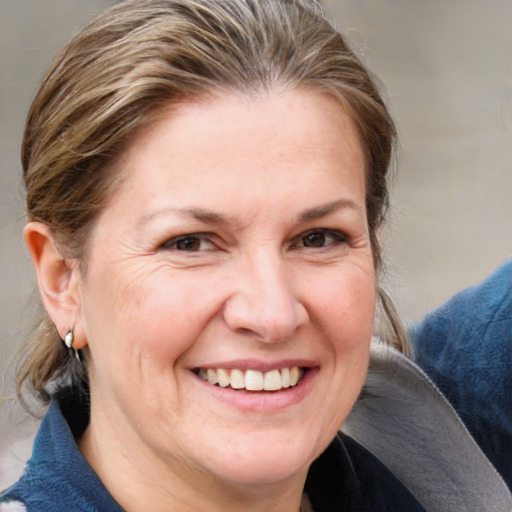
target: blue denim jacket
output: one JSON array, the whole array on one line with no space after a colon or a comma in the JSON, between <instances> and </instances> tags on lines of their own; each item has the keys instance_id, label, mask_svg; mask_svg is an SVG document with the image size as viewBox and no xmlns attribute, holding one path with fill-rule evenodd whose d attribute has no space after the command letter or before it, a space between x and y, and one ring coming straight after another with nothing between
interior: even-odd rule
<instances>
[{"instance_id":1,"label":"blue denim jacket","mask_svg":"<svg viewBox=\"0 0 512 512\"><path fill-rule=\"evenodd\" d=\"M413 359L430 377L451 403L482 450L501 475L508 486L512 490L512 258L510 258L490 276L480 284L460 292L439 308L431 313L420 323L413 327L410 334L413 347Z\"/></svg>"}]
</instances>

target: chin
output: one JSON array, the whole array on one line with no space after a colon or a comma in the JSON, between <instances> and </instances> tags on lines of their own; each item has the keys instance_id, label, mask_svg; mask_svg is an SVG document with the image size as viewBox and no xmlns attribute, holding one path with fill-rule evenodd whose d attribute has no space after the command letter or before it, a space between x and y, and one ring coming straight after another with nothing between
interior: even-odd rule
<instances>
[{"instance_id":1,"label":"chin","mask_svg":"<svg viewBox=\"0 0 512 512\"><path fill-rule=\"evenodd\" d=\"M227 449L217 454L216 460L210 460L212 469L222 480L231 482L236 485L243 486L248 485L269 486L300 478L304 480L310 465L317 456L323 451L324 447L313 450L315 444L309 436L304 435L301 443L297 438L297 434L289 432L287 436L260 435L247 433L244 444L232 445ZM247 445L247 438L252 441Z\"/></svg>"},{"instance_id":2,"label":"chin","mask_svg":"<svg viewBox=\"0 0 512 512\"><path fill-rule=\"evenodd\" d=\"M269 486L282 484L284 482L304 477L307 473L311 461L309 461L285 460L282 458L271 457L269 458L260 458L244 462L238 461L232 465L223 468L224 472L218 465L215 471L225 473L217 475L224 480L230 482L236 486Z\"/></svg>"}]
</instances>

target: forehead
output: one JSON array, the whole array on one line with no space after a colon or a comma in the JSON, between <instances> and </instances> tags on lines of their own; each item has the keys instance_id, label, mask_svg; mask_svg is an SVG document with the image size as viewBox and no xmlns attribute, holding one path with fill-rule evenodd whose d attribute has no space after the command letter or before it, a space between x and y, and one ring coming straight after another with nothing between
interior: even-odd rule
<instances>
[{"instance_id":1,"label":"forehead","mask_svg":"<svg viewBox=\"0 0 512 512\"><path fill-rule=\"evenodd\" d=\"M132 193L143 193L150 185L153 189L147 201L157 201L158 190L174 190L191 199L206 185L217 188L222 187L227 197L231 193L240 193L239 187L244 184L251 187L251 192L267 195L289 189L290 193L300 185L314 189L326 177L332 179L333 172L343 181L359 189L364 186L364 156L354 124L339 101L330 95L309 90L296 90L283 92L274 92L256 97L242 97L228 94L170 105L162 109L156 121L138 132L130 141L117 164L118 170L123 176L124 187L131 189Z\"/></svg>"}]
</instances>

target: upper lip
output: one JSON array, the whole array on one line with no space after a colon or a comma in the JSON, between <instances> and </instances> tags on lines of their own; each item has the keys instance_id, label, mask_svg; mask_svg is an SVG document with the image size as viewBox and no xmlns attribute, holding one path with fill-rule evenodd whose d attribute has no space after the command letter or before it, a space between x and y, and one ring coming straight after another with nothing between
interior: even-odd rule
<instances>
[{"instance_id":1,"label":"upper lip","mask_svg":"<svg viewBox=\"0 0 512 512\"><path fill-rule=\"evenodd\" d=\"M303 359L291 358L289 359L282 359L274 361L264 361L253 359L240 359L225 361L210 362L192 366L192 370L215 368L231 369L250 370L256 370L264 372L270 371L276 369L288 368L296 366L302 368L313 368L319 366L318 362L308 359Z\"/></svg>"}]
</instances>

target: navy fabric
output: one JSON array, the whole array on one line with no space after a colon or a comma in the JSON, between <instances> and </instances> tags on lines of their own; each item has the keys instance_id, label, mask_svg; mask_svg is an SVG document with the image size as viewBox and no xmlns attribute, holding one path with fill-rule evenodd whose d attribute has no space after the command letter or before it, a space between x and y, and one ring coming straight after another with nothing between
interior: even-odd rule
<instances>
[{"instance_id":1,"label":"navy fabric","mask_svg":"<svg viewBox=\"0 0 512 512\"><path fill-rule=\"evenodd\" d=\"M439 308L431 313L410 331L414 360L424 370L450 401L472 435L506 482L512 490L512 258L510 258L488 278L480 284L460 292Z\"/></svg>"},{"instance_id":2,"label":"navy fabric","mask_svg":"<svg viewBox=\"0 0 512 512\"><path fill-rule=\"evenodd\" d=\"M340 433L327 449L311 466L306 483L305 490L310 498L314 512L424 512L426 511L403 485L378 459L350 437Z\"/></svg>"},{"instance_id":3,"label":"navy fabric","mask_svg":"<svg viewBox=\"0 0 512 512\"><path fill-rule=\"evenodd\" d=\"M35 441L33 454L23 477L1 497L0 502L12 500L24 502L28 512L123 512L120 507L109 494L80 453L71 429L63 414L72 414L72 423L80 433L87 421L87 406L78 407L77 398L62 394L59 401L53 400L43 421ZM356 442L341 433L313 464L310 470L306 484L306 491L316 512L425 512L416 500L386 467Z\"/></svg>"},{"instance_id":4,"label":"navy fabric","mask_svg":"<svg viewBox=\"0 0 512 512\"><path fill-rule=\"evenodd\" d=\"M23 477L1 497L0 502L10 500L23 502L28 512L87 511L122 512L122 510L112 498L80 453L70 428L62 414L59 402L55 400L50 403L48 412L43 419L34 443L33 453Z\"/></svg>"}]
</instances>

